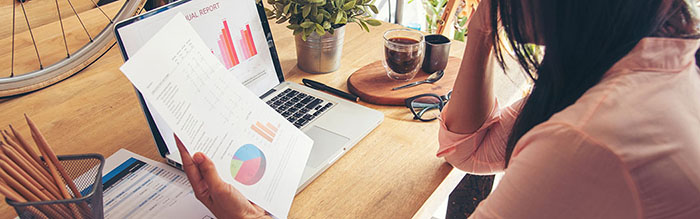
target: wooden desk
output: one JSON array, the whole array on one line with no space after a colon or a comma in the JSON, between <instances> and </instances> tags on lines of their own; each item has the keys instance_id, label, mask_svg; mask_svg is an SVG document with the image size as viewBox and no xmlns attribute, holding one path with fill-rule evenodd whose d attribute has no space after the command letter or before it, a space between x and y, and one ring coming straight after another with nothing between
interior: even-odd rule
<instances>
[{"instance_id":1,"label":"wooden desk","mask_svg":"<svg viewBox=\"0 0 700 219\"><path fill-rule=\"evenodd\" d=\"M380 106L360 103L381 111L385 114L384 122L304 190L296 196L289 217L294 218L409 218L414 214L440 183L452 168L443 160L436 157L438 125L437 121L427 123L414 121L407 108ZM0 125L11 123L28 137L29 132L21 114L26 113L32 117L58 154L99 153L107 157L122 147L155 160L161 160L132 86L117 68L123 63L117 48L113 48L110 52L84 71L58 84L27 95L0 101ZM299 83L302 78L312 78L347 92L346 79L354 70L383 57L382 33L386 30L400 27L389 23L372 29L371 33L363 32L355 23L347 26L341 68L334 73L315 75L302 72L296 67L296 56L293 37L290 30L281 25L273 25L272 30L279 54L281 64L288 80ZM0 206L1 218L10 218L15 216L13 209L3 202ZM453 42L451 54L460 57L464 48L464 43Z\"/></svg>"}]
</instances>

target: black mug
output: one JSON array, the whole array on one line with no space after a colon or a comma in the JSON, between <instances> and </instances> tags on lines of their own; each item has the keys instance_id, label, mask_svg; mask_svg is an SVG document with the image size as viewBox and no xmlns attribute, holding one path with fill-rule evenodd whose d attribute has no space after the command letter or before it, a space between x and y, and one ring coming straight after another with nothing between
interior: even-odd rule
<instances>
[{"instance_id":1,"label":"black mug","mask_svg":"<svg viewBox=\"0 0 700 219\"><path fill-rule=\"evenodd\" d=\"M433 34L425 36L425 50L424 59L422 65L422 70L427 73L431 74L435 72L441 71L445 69L449 58L449 51L451 42L450 39L440 34Z\"/></svg>"}]
</instances>

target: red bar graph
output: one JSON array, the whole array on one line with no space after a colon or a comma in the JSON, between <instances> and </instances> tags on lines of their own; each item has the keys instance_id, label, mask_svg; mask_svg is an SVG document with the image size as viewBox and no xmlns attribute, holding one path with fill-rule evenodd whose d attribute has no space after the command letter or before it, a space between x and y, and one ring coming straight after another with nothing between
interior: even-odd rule
<instances>
[{"instance_id":1,"label":"red bar graph","mask_svg":"<svg viewBox=\"0 0 700 219\"><path fill-rule=\"evenodd\" d=\"M246 59L256 55L257 53L252 36L249 25L250 24L246 24L246 28L241 30L240 31L242 38L240 42L241 46L242 44L244 54Z\"/></svg>"},{"instance_id":2,"label":"red bar graph","mask_svg":"<svg viewBox=\"0 0 700 219\"><path fill-rule=\"evenodd\" d=\"M221 55L221 60L227 69L231 69L231 68L252 57L256 55L257 51L252 36L249 24L245 24L245 29L241 29L240 32L241 38L235 42L239 45L235 45L232 37L230 29L226 20L224 20L222 29L217 40ZM236 48L238 48L241 56L236 52Z\"/></svg>"},{"instance_id":3,"label":"red bar graph","mask_svg":"<svg viewBox=\"0 0 700 219\"><path fill-rule=\"evenodd\" d=\"M224 29L221 31L224 31L226 35L227 39L227 41L230 45L230 47L228 48L232 57L233 62L233 66L237 65L239 62L238 58L236 54L234 45L232 39L231 35L230 30L226 21L226 20L223 21Z\"/></svg>"},{"instance_id":4,"label":"red bar graph","mask_svg":"<svg viewBox=\"0 0 700 219\"><path fill-rule=\"evenodd\" d=\"M223 36L220 36L220 38L217 42L221 51L221 54L223 62L227 68L229 68L233 66L231 60L231 59L228 54L228 50L223 48L227 48L225 45L224 41L222 41Z\"/></svg>"},{"instance_id":5,"label":"red bar graph","mask_svg":"<svg viewBox=\"0 0 700 219\"><path fill-rule=\"evenodd\" d=\"M239 43L241 46L243 54L243 56L246 60L247 59L250 57L249 51L251 50L248 47L248 45L244 38L243 38L239 40Z\"/></svg>"},{"instance_id":6,"label":"red bar graph","mask_svg":"<svg viewBox=\"0 0 700 219\"><path fill-rule=\"evenodd\" d=\"M247 35L246 33L247 38L246 39L248 40L249 44L252 47L249 47L253 50L251 51L253 56L257 54L257 51L255 46L253 40L250 28L248 24L246 26Z\"/></svg>"},{"instance_id":7,"label":"red bar graph","mask_svg":"<svg viewBox=\"0 0 700 219\"><path fill-rule=\"evenodd\" d=\"M235 46L232 39L228 25L227 21L225 19L223 22L223 27L219 36L218 43L223 61L227 69L229 69L238 64L239 64L239 60L235 51Z\"/></svg>"}]
</instances>

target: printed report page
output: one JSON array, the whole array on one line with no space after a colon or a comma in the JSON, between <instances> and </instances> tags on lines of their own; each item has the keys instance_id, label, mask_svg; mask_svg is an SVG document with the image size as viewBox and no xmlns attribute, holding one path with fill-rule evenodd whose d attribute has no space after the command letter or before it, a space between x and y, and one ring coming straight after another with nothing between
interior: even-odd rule
<instances>
[{"instance_id":1,"label":"printed report page","mask_svg":"<svg viewBox=\"0 0 700 219\"><path fill-rule=\"evenodd\" d=\"M254 93L259 96L279 84L279 81L271 54L254 1L192 0L166 10L162 8L157 10L165 10L155 15L144 18L119 29L123 42L125 52L131 56L137 52L173 17L181 13L192 26L205 43L209 52L215 56L228 72ZM173 160L180 162L179 156L173 135L173 130L164 120L158 111L154 110L150 99L145 98L145 102L153 118Z\"/></svg>"},{"instance_id":2,"label":"printed report page","mask_svg":"<svg viewBox=\"0 0 700 219\"><path fill-rule=\"evenodd\" d=\"M221 177L239 190L249 199L277 217L286 217L288 213L313 143L311 139L267 105L228 72L193 29L183 15L177 15L171 20L128 61L121 67L122 71L151 103L186 146L191 153L203 152L213 160Z\"/></svg>"}]
</instances>

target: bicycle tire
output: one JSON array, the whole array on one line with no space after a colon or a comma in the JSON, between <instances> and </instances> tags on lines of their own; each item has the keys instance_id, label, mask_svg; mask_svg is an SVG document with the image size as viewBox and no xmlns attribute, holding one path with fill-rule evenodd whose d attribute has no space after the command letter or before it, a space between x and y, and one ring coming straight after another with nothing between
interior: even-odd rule
<instances>
[{"instance_id":1,"label":"bicycle tire","mask_svg":"<svg viewBox=\"0 0 700 219\"><path fill-rule=\"evenodd\" d=\"M70 56L59 61L42 69L8 78L0 78L0 97L5 97L14 96L34 91L52 85L65 79L79 72L88 67L96 61L112 48L114 44L114 26L117 22L137 14L144 5L147 0L127 0L109 24L90 42L83 46Z\"/></svg>"}]
</instances>

